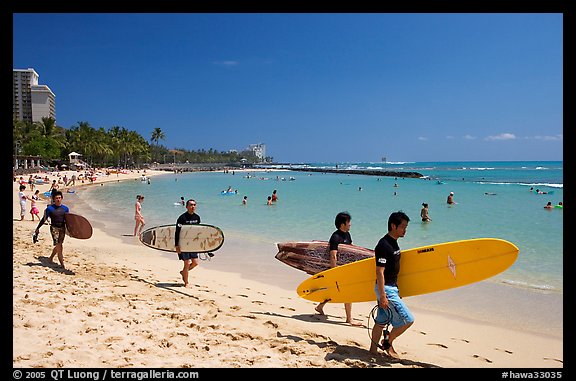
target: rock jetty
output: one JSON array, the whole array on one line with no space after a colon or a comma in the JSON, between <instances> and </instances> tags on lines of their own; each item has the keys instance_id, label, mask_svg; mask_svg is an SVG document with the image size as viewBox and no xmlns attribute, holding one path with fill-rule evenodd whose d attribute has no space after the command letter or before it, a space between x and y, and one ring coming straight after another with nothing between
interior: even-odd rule
<instances>
[{"instance_id":1,"label":"rock jetty","mask_svg":"<svg viewBox=\"0 0 576 381\"><path fill-rule=\"evenodd\" d=\"M396 171L380 170L356 169L337 169L315 168L290 168L290 170L295 171L310 172L333 173L356 174L360 175L381 176L401 177L406 178L421 178L424 176L417 172Z\"/></svg>"}]
</instances>

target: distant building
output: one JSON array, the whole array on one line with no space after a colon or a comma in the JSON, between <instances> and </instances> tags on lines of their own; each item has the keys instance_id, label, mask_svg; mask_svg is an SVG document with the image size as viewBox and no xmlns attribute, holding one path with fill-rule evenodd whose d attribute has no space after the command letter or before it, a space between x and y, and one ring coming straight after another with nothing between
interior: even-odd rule
<instances>
[{"instance_id":1,"label":"distant building","mask_svg":"<svg viewBox=\"0 0 576 381\"><path fill-rule=\"evenodd\" d=\"M260 159L261 161L265 161L266 157L266 145L261 143L257 144L250 144L247 149L248 151L252 151L256 157Z\"/></svg>"},{"instance_id":2,"label":"distant building","mask_svg":"<svg viewBox=\"0 0 576 381\"><path fill-rule=\"evenodd\" d=\"M33 68L27 69L13 69L13 119L21 121L40 122L43 117L52 117L56 121L55 104L55 95L47 85L38 84L39 76Z\"/></svg>"}]
</instances>

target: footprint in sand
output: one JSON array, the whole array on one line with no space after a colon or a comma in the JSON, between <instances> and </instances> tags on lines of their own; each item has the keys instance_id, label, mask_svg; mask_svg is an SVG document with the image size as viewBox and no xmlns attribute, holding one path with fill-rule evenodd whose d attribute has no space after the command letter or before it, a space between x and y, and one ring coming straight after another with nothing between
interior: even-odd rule
<instances>
[{"instance_id":1,"label":"footprint in sand","mask_svg":"<svg viewBox=\"0 0 576 381\"><path fill-rule=\"evenodd\" d=\"M445 345L444 344L436 343L429 343L426 345L431 345L436 346L447 349L449 347Z\"/></svg>"},{"instance_id":2,"label":"footprint in sand","mask_svg":"<svg viewBox=\"0 0 576 381\"><path fill-rule=\"evenodd\" d=\"M473 357L484 361L488 363L491 363L494 362L486 358L479 355L473 355Z\"/></svg>"},{"instance_id":3,"label":"footprint in sand","mask_svg":"<svg viewBox=\"0 0 576 381\"><path fill-rule=\"evenodd\" d=\"M548 358L546 357L542 359L546 360L553 361L563 364L563 360L552 358Z\"/></svg>"},{"instance_id":4,"label":"footprint in sand","mask_svg":"<svg viewBox=\"0 0 576 381\"><path fill-rule=\"evenodd\" d=\"M279 327L278 324L274 323L271 321L267 321L263 324L269 326L271 326L273 328L277 328Z\"/></svg>"}]
</instances>

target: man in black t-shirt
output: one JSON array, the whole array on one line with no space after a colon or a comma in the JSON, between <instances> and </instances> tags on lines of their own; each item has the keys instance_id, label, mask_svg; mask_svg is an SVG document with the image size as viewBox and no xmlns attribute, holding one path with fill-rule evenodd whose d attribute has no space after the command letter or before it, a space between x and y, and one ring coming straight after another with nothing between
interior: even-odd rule
<instances>
[{"instance_id":1,"label":"man in black t-shirt","mask_svg":"<svg viewBox=\"0 0 576 381\"><path fill-rule=\"evenodd\" d=\"M390 357L400 358L392 345L394 340L408 329L414 323L414 318L410 311L401 299L398 288L397 280L400 269L401 252L397 240L406 234L409 218L404 212L399 211L391 214L388 220L388 233L380 239L375 248L376 274L376 281L375 290L378 302L378 312L372 332L370 352L377 354L379 347L387 352ZM385 333L382 345L377 345L386 324L391 324L393 328L390 332Z\"/></svg>"},{"instance_id":2,"label":"man in black t-shirt","mask_svg":"<svg viewBox=\"0 0 576 381\"><path fill-rule=\"evenodd\" d=\"M196 207L196 201L192 199L186 200L186 209L188 210L179 216L176 223L175 236L175 248L178 255L179 259L183 261L183 268L180 272L184 283L184 287L188 287L188 273L199 264L198 259L198 253L190 252L181 252L179 241L180 239L180 233L183 225L200 224L201 220L199 215L195 213Z\"/></svg>"},{"instance_id":3,"label":"man in black t-shirt","mask_svg":"<svg viewBox=\"0 0 576 381\"><path fill-rule=\"evenodd\" d=\"M331 236L329 242L330 267L332 268L337 266L337 262L338 244L352 244L352 239L350 233L349 233L351 225L351 217L349 213L345 212L339 212L335 219L335 225L337 229ZM352 304L350 303L345 303L346 322L354 326L364 326L360 323L354 322L352 318L351 308ZM323 308L327 301L325 301L318 304L315 309L320 315L324 315Z\"/></svg>"}]
</instances>

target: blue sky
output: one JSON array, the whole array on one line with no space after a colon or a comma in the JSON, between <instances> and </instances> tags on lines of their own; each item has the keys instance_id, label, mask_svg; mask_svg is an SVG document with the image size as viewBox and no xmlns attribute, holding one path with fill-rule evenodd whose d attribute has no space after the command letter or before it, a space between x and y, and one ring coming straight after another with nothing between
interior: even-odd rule
<instances>
[{"instance_id":1,"label":"blue sky","mask_svg":"<svg viewBox=\"0 0 576 381\"><path fill-rule=\"evenodd\" d=\"M113 14L30 13L13 15L13 69L34 68L40 76L40 84L48 85L56 95L56 124L69 128L84 120L94 128L119 126L139 132L148 141L154 128L160 127L167 137L160 143L169 148L240 150L253 143L266 143L268 155L278 162L380 161L383 156L392 161L563 160L563 18L561 13L426 13L416 14L308 13L171 14L137 13Z\"/></svg>"}]
</instances>

